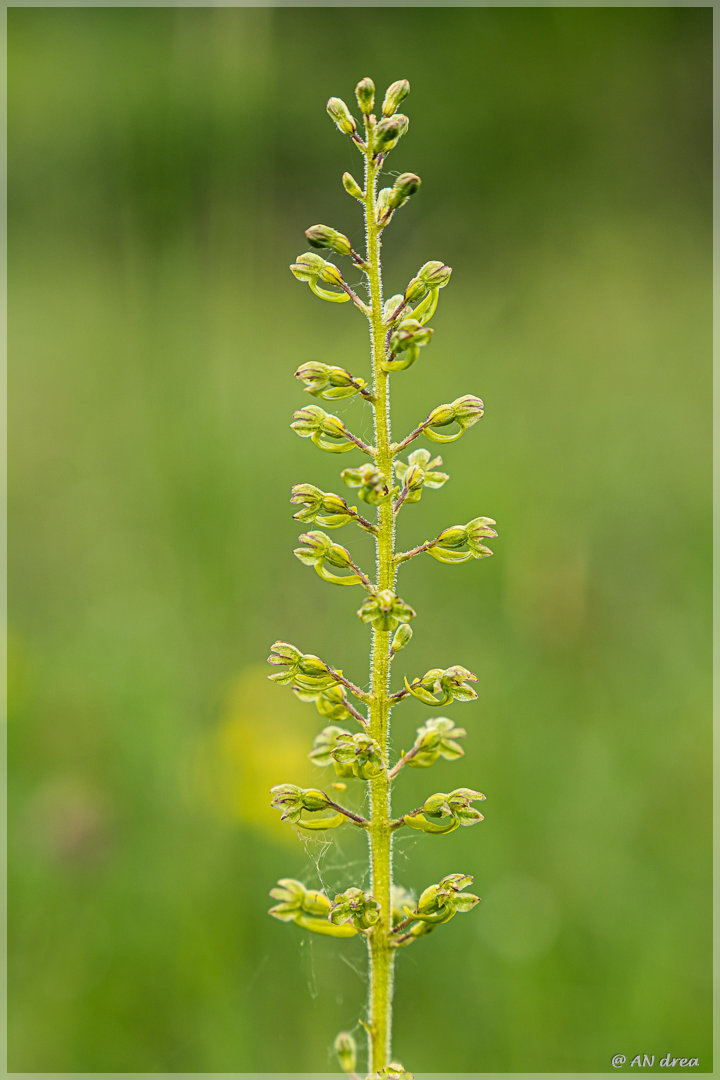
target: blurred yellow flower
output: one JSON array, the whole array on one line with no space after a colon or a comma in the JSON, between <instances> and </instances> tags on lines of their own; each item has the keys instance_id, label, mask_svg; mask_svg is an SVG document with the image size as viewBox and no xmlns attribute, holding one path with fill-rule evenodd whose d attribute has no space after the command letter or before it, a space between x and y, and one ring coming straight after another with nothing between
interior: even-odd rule
<instances>
[{"instance_id":1,"label":"blurred yellow flower","mask_svg":"<svg viewBox=\"0 0 720 1080\"><path fill-rule=\"evenodd\" d=\"M230 686L219 723L204 736L195 764L196 783L208 804L222 817L234 819L272 834L274 839L295 843L295 835L271 808L269 792L279 775L293 783L317 783L318 775L307 756L317 729L317 714L315 710L302 705L294 697L267 680L267 667L258 665L244 670Z\"/></svg>"}]
</instances>

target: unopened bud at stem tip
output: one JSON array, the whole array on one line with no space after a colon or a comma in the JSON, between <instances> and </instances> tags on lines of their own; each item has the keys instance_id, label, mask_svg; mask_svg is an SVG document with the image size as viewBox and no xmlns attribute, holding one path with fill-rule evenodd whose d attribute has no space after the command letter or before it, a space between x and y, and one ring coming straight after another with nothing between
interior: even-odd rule
<instances>
[{"instance_id":1,"label":"unopened bud at stem tip","mask_svg":"<svg viewBox=\"0 0 720 1080\"><path fill-rule=\"evenodd\" d=\"M344 172L342 179L343 187L347 193L358 200L362 200L364 197L364 193L355 179L349 172Z\"/></svg>"},{"instance_id":2,"label":"unopened bud at stem tip","mask_svg":"<svg viewBox=\"0 0 720 1080\"><path fill-rule=\"evenodd\" d=\"M366 77L357 84L355 92L359 107L365 116L371 112L373 107L375 90L375 86L371 78Z\"/></svg>"},{"instance_id":3,"label":"unopened bud at stem tip","mask_svg":"<svg viewBox=\"0 0 720 1080\"><path fill-rule=\"evenodd\" d=\"M352 135L356 132L357 124L345 102L341 99L336 97L331 97L328 101L326 107L328 114L342 133Z\"/></svg>"},{"instance_id":4,"label":"unopened bud at stem tip","mask_svg":"<svg viewBox=\"0 0 720 1080\"><path fill-rule=\"evenodd\" d=\"M408 95L410 91L410 85L407 79L404 79L393 82L387 90L383 101L382 112L384 117L389 117L394 114L402 102Z\"/></svg>"}]
</instances>

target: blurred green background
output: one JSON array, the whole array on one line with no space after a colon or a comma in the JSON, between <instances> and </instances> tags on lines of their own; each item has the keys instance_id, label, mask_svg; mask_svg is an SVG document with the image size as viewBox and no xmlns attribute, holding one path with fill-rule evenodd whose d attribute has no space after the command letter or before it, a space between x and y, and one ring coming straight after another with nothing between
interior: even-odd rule
<instances>
[{"instance_id":1,"label":"blurred green background","mask_svg":"<svg viewBox=\"0 0 720 1080\"><path fill-rule=\"evenodd\" d=\"M363 944L311 939L266 917L268 889L285 874L331 888L364 882L365 845L342 832L337 848L298 839L267 805L273 782L319 782L305 756L321 718L265 679L267 646L279 636L365 679L368 633L355 617L357 591L326 588L290 554L297 532L286 498L297 480L338 490L337 471L356 459L322 454L288 430L290 412L304 400L291 372L312 358L366 372L367 327L353 308L321 303L287 273L311 223L328 222L362 244L358 206L341 190L340 175L361 160L324 114L327 96L351 98L357 78L411 79L410 130L387 167L418 172L425 183L385 236L385 286L398 292L423 261L439 258L455 267L419 364L393 379L395 432L406 432L435 404L472 391L487 402L483 422L444 455L452 480L402 516L403 547L476 514L495 516L501 529L493 560L454 568L419 558L402 571L401 593L419 611L414 642L399 658L396 678L459 662L478 672L480 700L452 713L469 731L465 761L401 778L396 806L407 807L428 791L469 784L487 793L485 823L447 838L402 837L396 862L399 880L417 890L449 871L473 872L483 905L400 957L394 1053L415 1071L600 1071L616 1052L696 1056L710 1069L710 869L711 9L9 9L10 291L10 1063L15 1071L329 1071L334 1033L356 1027L365 999ZM396 711L396 745L406 747L428 712L417 702ZM335 535L369 563L369 546L348 531ZM367 433L368 414L342 402L338 411Z\"/></svg>"}]
</instances>

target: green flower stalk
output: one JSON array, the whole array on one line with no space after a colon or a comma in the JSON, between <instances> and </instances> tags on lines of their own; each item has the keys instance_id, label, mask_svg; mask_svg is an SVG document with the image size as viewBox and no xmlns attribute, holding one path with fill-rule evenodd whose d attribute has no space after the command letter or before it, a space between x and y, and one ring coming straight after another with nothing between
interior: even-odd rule
<instances>
[{"instance_id":1,"label":"green flower stalk","mask_svg":"<svg viewBox=\"0 0 720 1080\"><path fill-rule=\"evenodd\" d=\"M420 437L439 443L453 443L482 418L483 400L470 394L434 408L407 436L393 442L390 425L390 383L416 364L422 364L434 330L428 326L453 270L439 259L425 263L402 291L382 299L381 242L391 218L418 192L422 180L413 173L400 173L391 187L377 188L386 158L409 129L409 118L397 111L411 90L407 79L394 82L383 96L380 120L374 115L375 85L366 77L355 88L361 124L341 98L330 98L326 110L340 132L354 143L364 160L364 187L347 171L341 179L345 191L364 206L366 253L356 253L348 236L325 224L312 225L305 234L312 247L350 260L353 278L364 273L366 300L349 286L339 267L313 251L300 254L289 269L320 298L332 303L352 301L370 325L371 370L362 377L336 365L312 361L302 364L295 373L309 395L329 402L357 396L373 413L374 445L367 445L339 417L312 403L298 409L292 417L292 430L329 454L360 453L365 458L340 471L341 479L369 509L372 521L341 496L304 482L293 485L291 497L297 521L320 527L302 534L294 554L326 583L357 588L365 592L356 614L371 630L369 688L357 685L323 659L280 640L274 644L268 661L278 669L269 678L292 689L300 700L314 703L325 723L308 755L317 767L332 769L332 791L346 791L346 781L363 788L363 813L340 804L325 790L282 783L272 789L272 804L290 826L305 831L357 828L367 833L369 848L369 889L351 881L335 898L284 877L271 891L274 918L329 937L365 937L369 961L368 1015L359 1021L368 1034L368 1072L372 1078L412 1076L392 1055L393 974L398 951L477 905L480 898L466 891L474 879L468 874L450 873L415 896L393 880L392 843L401 827L437 836L484 820L476 805L486 796L465 786L430 794L420 806L393 817L391 794L403 767L424 768L461 759L466 731L444 715L424 721L410 749L391 760L390 719L392 709L411 697L433 709L476 699L476 676L462 665L432 669L392 690L390 678L393 657L410 643L415 610L397 594L397 570L410 559L427 554L437 561L453 564L482 559L492 554L485 541L497 536L494 519L477 516L464 525L451 525L406 552L395 550L395 522L400 511L421 499L424 489L439 490L449 479L440 457L423 448L406 449ZM323 532L351 525L370 533L376 543L377 569L374 578L356 563L350 550ZM335 1039L334 1047L341 1070L357 1078L357 1045L351 1032L343 1031Z\"/></svg>"}]
</instances>

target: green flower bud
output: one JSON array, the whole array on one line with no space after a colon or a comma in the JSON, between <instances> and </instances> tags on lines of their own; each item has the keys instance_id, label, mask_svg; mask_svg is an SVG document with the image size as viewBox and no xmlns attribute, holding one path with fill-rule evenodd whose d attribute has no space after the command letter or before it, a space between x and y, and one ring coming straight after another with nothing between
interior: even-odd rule
<instances>
[{"instance_id":1,"label":"green flower bud","mask_svg":"<svg viewBox=\"0 0 720 1080\"><path fill-rule=\"evenodd\" d=\"M308 678L315 680L322 680L324 685L325 680L332 677L328 672L328 667L320 658L312 654L303 654L300 658L298 665L298 673Z\"/></svg>"},{"instance_id":2,"label":"green flower bud","mask_svg":"<svg viewBox=\"0 0 720 1080\"><path fill-rule=\"evenodd\" d=\"M464 428L470 426L478 421L483 414L484 410L483 402L478 398L472 395L466 395L455 400L452 404L455 414L456 422Z\"/></svg>"},{"instance_id":3,"label":"green flower bud","mask_svg":"<svg viewBox=\"0 0 720 1080\"><path fill-rule=\"evenodd\" d=\"M401 113L382 120L377 124L373 134L373 147L375 155L384 154L392 150L400 139L407 131L409 127L409 119Z\"/></svg>"},{"instance_id":4,"label":"green flower bud","mask_svg":"<svg viewBox=\"0 0 720 1080\"><path fill-rule=\"evenodd\" d=\"M364 200L364 192L354 178L349 172L344 172L342 179L343 187L348 194L360 201Z\"/></svg>"},{"instance_id":5,"label":"green flower bud","mask_svg":"<svg viewBox=\"0 0 720 1080\"><path fill-rule=\"evenodd\" d=\"M356 1043L352 1035L347 1032L343 1031L339 1033L334 1042L333 1048L337 1058L341 1070L346 1073L352 1073L356 1071L357 1055L357 1050Z\"/></svg>"},{"instance_id":6,"label":"green flower bud","mask_svg":"<svg viewBox=\"0 0 720 1080\"><path fill-rule=\"evenodd\" d=\"M462 563L474 558L478 559L487 557L493 554L490 548L481 543L482 539L496 537L498 532L492 527L496 524L493 519L485 518L477 518L463 526L455 526L444 530L438 537L432 547L428 549L430 554L440 562L451 563Z\"/></svg>"},{"instance_id":7,"label":"green flower bud","mask_svg":"<svg viewBox=\"0 0 720 1080\"><path fill-rule=\"evenodd\" d=\"M439 261L436 260L425 263L416 276L426 285L428 289L435 288L443 288L449 282L452 272L452 268Z\"/></svg>"},{"instance_id":8,"label":"green flower bud","mask_svg":"<svg viewBox=\"0 0 720 1080\"><path fill-rule=\"evenodd\" d=\"M304 818L304 813L315 815L331 807L329 797L318 789L303 789L291 784L275 785L271 790L272 799L270 804L275 808L281 810L281 820L312 830L323 830L337 827L345 822L346 817L339 812L329 817Z\"/></svg>"},{"instance_id":9,"label":"green flower bud","mask_svg":"<svg viewBox=\"0 0 720 1080\"><path fill-rule=\"evenodd\" d=\"M391 652L393 656L407 645L413 636L413 631L410 625L406 623L400 623L394 635L391 647Z\"/></svg>"},{"instance_id":10,"label":"green flower bud","mask_svg":"<svg viewBox=\"0 0 720 1080\"><path fill-rule=\"evenodd\" d=\"M322 491L313 485L307 484L295 484L291 490L291 503L302 505L302 509L292 515L294 519L304 522L315 522L326 528L338 528L352 521L356 512L355 508L350 508L346 502L336 494Z\"/></svg>"},{"instance_id":11,"label":"green flower bud","mask_svg":"<svg viewBox=\"0 0 720 1080\"><path fill-rule=\"evenodd\" d=\"M464 891L474 881L471 875L452 874L446 876L438 883L430 886L422 893L414 911L406 910L407 915L418 920L418 925L411 930L414 936L429 932L436 926L448 921L458 912L468 912L479 902L480 898Z\"/></svg>"},{"instance_id":12,"label":"green flower bud","mask_svg":"<svg viewBox=\"0 0 720 1080\"><path fill-rule=\"evenodd\" d=\"M418 749L414 756L410 758L407 763L410 767L429 767L437 761L438 757L442 757L447 760L455 760L464 755L464 750L456 740L466 736L466 730L455 726L452 720L444 717L438 717L429 719L418 731L414 746Z\"/></svg>"},{"instance_id":13,"label":"green flower bud","mask_svg":"<svg viewBox=\"0 0 720 1080\"><path fill-rule=\"evenodd\" d=\"M392 83L388 88L385 95L382 106L382 110L383 116L388 117L394 114L402 102L408 95L410 91L410 85L408 80L404 79Z\"/></svg>"},{"instance_id":14,"label":"green flower bud","mask_svg":"<svg viewBox=\"0 0 720 1080\"><path fill-rule=\"evenodd\" d=\"M270 891L270 896L280 902L269 910L269 914L283 922L292 922L304 929L327 936L340 937L354 936L357 932L353 926L337 926L331 923L328 917L332 907L329 898L322 892L308 889L300 882L294 879L284 878L279 880L278 885Z\"/></svg>"},{"instance_id":15,"label":"green flower bud","mask_svg":"<svg viewBox=\"0 0 720 1080\"><path fill-rule=\"evenodd\" d=\"M369 504L377 506L391 498L397 490L389 487L385 475L372 463L367 463L355 468L349 468L342 471L341 476L344 482L348 487L359 488L358 495L360 499Z\"/></svg>"},{"instance_id":16,"label":"green flower bud","mask_svg":"<svg viewBox=\"0 0 720 1080\"><path fill-rule=\"evenodd\" d=\"M477 699L477 693L468 683L477 681L477 676L458 664L448 669L431 669L420 679L414 680L412 684L405 680L406 689L419 700L431 706L449 704L452 700L467 701Z\"/></svg>"},{"instance_id":17,"label":"green flower bud","mask_svg":"<svg viewBox=\"0 0 720 1080\"><path fill-rule=\"evenodd\" d=\"M357 101L362 112L366 115L372 112L374 100L375 88L372 78L366 77L357 84L355 91Z\"/></svg>"},{"instance_id":18,"label":"green flower bud","mask_svg":"<svg viewBox=\"0 0 720 1080\"><path fill-rule=\"evenodd\" d=\"M434 314L437 302L437 291L447 285L453 270L445 264L435 260L424 264L417 274L409 283L404 294L405 300L409 303L422 302L411 314L424 325Z\"/></svg>"},{"instance_id":19,"label":"green flower bud","mask_svg":"<svg viewBox=\"0 0 720 1080\"><path fill-rule=\"evenodd\" d=\"M315 562L325 560L333 543L327 535L319 531L314 531L306 534L301 534L300 538L307 546L304 548L297 549L296 554L299 559L307 565L315 565ZM349 566L349 553L346 552L345 566ZM344 551L347 549L340 549Z\"/></svg>"},{"instance_id":20,"label":"green flower bud","mask_svg":"<svg viewBox=\"0 0 720 1080\"><path fill-rule=\"evenodd\" d=\"M328 101L326 105L327 112L338 128L343 134L353 135L357 127L356 122L349 110L348 106L342 99L335 97L331 97Z\"/></svg>"},{"instance_id":21,"label":"green flower bud","mask_svg":"<svg viewBox=\"0 0 720 1080\"><path fill-rule=\"evenodd\" d=\"M271 805L275 808L281 810L281 820L295 822L299 819L304 806L303 801L303 790L296 785L288 784L275 785L271 790Z\"/></svg>"},{"instance_id":22,"label":"green flower bud","mask_svg":"<svg viewBox=\"0 0 720 1080\"><path fill-rule=\"evenodd\" d=\"M302 792L302 800L303 808L311 812L316 812L327 807L329 800L325 793L317 789L304 789Z\"/></svg>"},{"instance_id":23,"label":"green flower bud","mask_svg":"<svg viewBox=\"0 0 720 1080\"><path fill-rule=\"evenodd\" d=\"M382 590L368 597L357 613L362 622L369 623L377 630L390 631L396 629L401 622L407 622L416 615L415 611L390 590Z\"/></svg>"},{"instance_id":24,"label":"green flower bud","mask_svg":"<svg viewBox=\"0 0 720 1080\"><path fill-rule=\"evenodd\" d=\"M281 902L270 910L270 914L281 921L294 921L297 912L302 912L309 915L317 915L327 918L332 907L331 902L327 896L321 892L307 889L302 883L294 879L282 878L270 892L271 897Z\"/></svg>"},{"instance_id":25,"label":"green flower bud","mask_svg":"<svg viewBox=\"0 0 720 1080\"><path fill-rule=\"evenodd\" d=\"M311 654L302 654L293 646L284 642L275 642L268 660L270 664L287 667L287 671L274 673L267 677L272 681L282 684L293 684L293 688L308 691L322 692L336 685L336 679L326 664L318 657Z\"/></svg>"},{"instance_id":26,"label":"green flower bud","mask_svg":"<svg viewBox=\"0 0 720 1080\"><path fill-rule=\"evenodd\" d=\"M325 262L323 267L319 275L319 279L329 284L337 285L342 287L344 280L340 271L333 263Z\"/></svg>"},{"instance_id":27,"label":"green flower bud","mask_svg":"<svg viewBox=\"0 0 720 1080\"><path fill-rule=\"evenodd\" d=\"M326 412L321 407L314 405L309 405L296 411L293 415L293 421L290 426L301 438L310 438L313 443L320 448L333 453L343 453L353 448L355 444L347 439L347 432L341 420L337 417Z\"/></svg>"},{"instance_id":28,"label":"green flower bud","mask_svg":"<svg viewBox=\"0 0 720 1080\"><path fill-rule=\"evenodd\" d=\"M292 273L299 280L307 283L312 291L321 298L333 302L344 302L350 299L349 295L344 289L344 280L338 268L311 251L300 255L290 267ZM341 292L331 292L322 288L319 281L340 287Z\"/></svg>"},{"instance_id":29,"label":"green flower bud","mask_svg":"<svg viewBox=\"0 0 720 1080\"><path fill-rule=\"evenodd\" d=\"M376 205L376 216L378 221L386 225L392 215L389 204L389 199L392 188L386 187L379 190L377 194Z\"/></svg>"},{"instance_id":30,"label":"green flower bud","mask_svg":"<svg viewBox=\"0 0 720 1080\"><path fill-rule=\"evenodd\" d=\"M421 183L421 179L416 174L408 173L403 173L396 180L389 196L389 206L391 210L397 209L406 203L411 196L417 191Z\"/></svg>"},{"instance_id":31,"label":"green flower bud","mask_svg":"<svg viewBox=\"0 0 720 1080\"><path fill-rule=\"evenodd\" d=\"M353 563L349 551L345 548L332 542L326 534L320 531L313 531L299 536L304 546L294 549L295 556L305 565L312 566L323 580L336 585L352 585L359 584L362 580L357 573L341 576L335 574L326 568L347 569L352 569Z\"/></svg>"},{"instance_id":32,"label":"green flower bud","mask_svg":"<svg viewBox=\"0 0 720 1080\"><path fill-rule=\"evenodd\" d=\"M326 400L333 400L351 397L361 392L367 384L363 378L353 376L344 369L336 366L331 366L316 361L306 363L300 366L295 373L296 377L306 383L305 391L313 396L319 397Z\"/></svg>"},{"instance_id":33,"label":"green flower bud","mask_svg":"<svg viewBox=\"0 0 720 1080\"><path fill-rule=\"evenodd\" d=\"M351 887L335 897L329 917L330 921L337 925L341 925L349 922L359 931L369 930L378 921L380 913L380 905L370 892L365 892L355 887Z\"/></svg>"},{"instance_id":34,"label":"green flower bud","mask_svg":"<svg viewBox=\"0 0 720 1080\"><path fill-rule=\"evenodd\" d=\"M314 225L304 232L312 247L331 250L339 254L349 256L352 251L351 243L345 235L325 225Z\"/></svg>"},{"instance_id":35,"label":"green flower bud","mask_svg":"<svg viewBox=\"0 0 720 1080\"><path fill-rule=\"evenodd\" d=\"M454 442L463 434L465 430L473 426L483 416L484 406L482 400L472 395L465 395L451 403L438 406L429 414L425 431L426 436L430 439L437 442ZM449 435L437 431L436 429L448 426L454 423L458 425L458 431Z\"/></svg>"}]
</instances>

